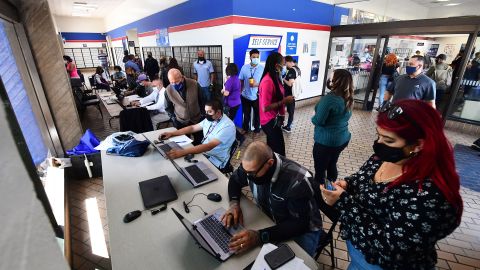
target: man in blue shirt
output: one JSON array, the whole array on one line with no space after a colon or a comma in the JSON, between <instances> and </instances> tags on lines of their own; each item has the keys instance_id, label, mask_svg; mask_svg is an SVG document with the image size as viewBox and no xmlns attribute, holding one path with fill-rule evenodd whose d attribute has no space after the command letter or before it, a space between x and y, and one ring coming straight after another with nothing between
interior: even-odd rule
<instances>
[{"instance_id":1,"label":"man in blue shirt","mask_svg":"<svg viewBox=\"0 0 480 270\"><path fill-rule=\"evenodd\" d=\"M132 68L136 73L140 73L141 71L138 65L134 62L135 58L136 57L132 54L128 55L128 57L129 60L125 63L125 69L130 68Z\"/></svg>"},{"instance_id":2,"label":"man in blue shirt","mask_svg":"<svg viewBox=\"0 0 480 270\"><path fill-rule=\"evenodd\" d=\"M204 153L211 163L221 170L226 166L230 156L230 149L235 139L236 128L233 122L228 117L223 115L223 107L221 102L215 99L212 99L206 103L205 108L206 114L206 118L198 124L188 126L178 130L170 132L165 132L160 135L161 139L167 139L171 137L195 133L203 130L203 136L202 143L196 146L188 148L177 150L174 149L167 153L170 158L175 159L190 154L195 154Z\"/></svg>"},{"instance_id":3,"label":"man in blue shirt","mask_svg":"<svg viewBox=\"0 0 480 270\"><path fill-rule=\"evenodd\" d=\"M242 126L244 131L248 133L251 129L251 113L252 107L254 112L253 119L253 125L255 134L260 132L259 106L258 97L258 88L264 69L264 68L260 63L260 54L257 49L253 49L249 52L251 63L246 65L242 66L239 76L240 81L241 80L242 91L241 98L243 117L243 122Z\"/></svg>"},{"instance_id":4,"label":"man in blue shirt","mask_svg":"<svg viewBox=\"0 0 480 270\"><path fill-rule=\"evenodd\" d=\"M394 80L385 93L384 101L389 101L392 97L392 102L404 99L411 99L422 100L429 104L435 109L436 83L423 73L424 61L424 57L419 55L413 55L410 59L406 68L406 73Z\"/></svg>"},{"instance_id":5,"label":"man in blue shirt","mask_svg":"<svg viewBox=\"0 0 480 270\"><path fill-rule=\"evenodd\" d=\"M198 82L201 87L202 94L205 101L211 100L211 90L213 86L213 83L215 79L215 72L212 63L208 60L205 59L205 52L202 50L197 51L198 59L193 65L194 79Z\"/></svg>"}]
</instances>

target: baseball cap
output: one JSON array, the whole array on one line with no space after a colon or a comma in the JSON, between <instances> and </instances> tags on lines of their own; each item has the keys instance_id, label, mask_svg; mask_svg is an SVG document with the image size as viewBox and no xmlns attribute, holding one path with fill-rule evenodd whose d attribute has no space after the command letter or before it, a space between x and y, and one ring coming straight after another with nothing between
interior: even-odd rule
<instances>
[{"instance_id":1,"label":"baseball cap","mask_svg":"<svg viewBox=\"0 0 480 270\"><path fill-rule=\"evenodd\" d=\"M148 78L146 74L140 74L137 79L136 82L139 83L139 82L148 80Z\"/></svg>"}]
</instances>

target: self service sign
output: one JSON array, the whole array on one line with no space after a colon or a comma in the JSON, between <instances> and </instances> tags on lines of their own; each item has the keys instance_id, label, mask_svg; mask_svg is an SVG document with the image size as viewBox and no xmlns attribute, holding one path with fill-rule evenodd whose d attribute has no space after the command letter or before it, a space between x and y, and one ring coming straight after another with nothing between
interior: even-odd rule
<instances>
[{"instance_id":1,"label":"self service sign","mask_svg":"<svg viewBox=\"0 0 480 270\"><path fill-rule=\"evenodd\" d=\"M299 32L287 32L286 47L286 53L287 55L291 55L296 54L297 49L298 33Z\"/></svg>"},{"instance_id":2,"label":"self service sign","mask_svg":"<svg viewBox=\"0 0 480 270\"><path fill-rule=\"evenodd\" d=\"M251 35L249 41L248 48L258 48L256 49L262 48L267 49L272 48L278 48L280 44L281 38L281 36L269 36Z\"/></svg>"}]
</instances>

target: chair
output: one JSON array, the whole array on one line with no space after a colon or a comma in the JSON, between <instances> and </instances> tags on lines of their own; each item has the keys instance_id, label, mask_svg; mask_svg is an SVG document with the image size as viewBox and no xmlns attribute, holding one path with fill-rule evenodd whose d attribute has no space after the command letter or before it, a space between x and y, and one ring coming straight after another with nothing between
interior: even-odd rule
<instances>
[{"instance_id":1,"label":"chair","mask_svg":"<svg viewBox=\"0 0 480 270\"><path fill-rule=\"evenodd\" d=\"M99 111L101 115L101 116L103 120L103 115L102 111L100 107L100 101L96 95L89 95L85 93L79 88L73 88L74 93L74 97L75 97L78 109L82 111L82 112L89 106L95 106Z\"/></svg>"},{"instance_id":2,"label":"chair","mask_svg":"<svg viewBox=\"0 0 480 270\"><path fill-rule=\"evenodd\" d=\"M236 140L235 139L230 149L229 158L224 168L220 169L220 171L228 177L232 174L234 169L231 163L231 160L235 153L238 148L239 142Z\"/></svg>"},{"instance_id":3,"label":"chair","mask_svg":"<svg viewBox=\"0 0 480 270\"><path fill-rule=\"evenodd\" d=\"M338 221L340 216L340 212L334 208L326 204L321 198L321 193L320 197L317 201L320 211L332 221L332 224L327 233L322 235L318 245L314 257L316 261L324 248L328 245L330 245L330 251L326 250L327 254L330 255L332 267L336 268L335 261L334 248L333 233Z\"/></svg>"},{"instance_id":4,"label":"chair","mask_svg":"<svg viewBox=\"0 0 480 270\"><path fill-rule=\"evenodd\" d=\"M92 90L96 91L97 89L98 91L96 84L94 77L95 76L92 76L88 77L89 82Z\"/></svg>"}]
</instances>

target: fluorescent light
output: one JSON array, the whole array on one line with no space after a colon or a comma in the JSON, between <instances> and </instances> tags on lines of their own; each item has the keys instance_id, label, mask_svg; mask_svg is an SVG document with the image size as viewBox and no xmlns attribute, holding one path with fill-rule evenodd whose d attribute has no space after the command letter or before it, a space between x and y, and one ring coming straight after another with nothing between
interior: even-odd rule
<instances>
[{"instance_id":1,"label":"fluorescent light","mask_svg":"<svg viewBox=\"0 0 480 270\"><path fill-rule=\"evenodd\" d=\"M444 5L445 6L456 6L462 4L460 3L451 3Z\"/></svg>"},{"instance_id":2,"label":"fluorescent light","mask_svg":"<svg viewBox=\"0 0 480 270\"><path fill-rule=\"evenodd\" d=\"M97 198L89 198L85 200L86 206L88 223L89 229L90 241L92 249L92 253L105 258L109 258L108 252L106 244L105 239L103 228L100 216L97 202Z\"/></svg>"},{"instance_id":3,"label":"fluorescent light","mask_svg":"<svg viewBox=\"0 0 480 270\"><path fill-rule=\"evenodd\" d=\"M437 0L434 2L447 2L451 0L449 0Z\"/></svg>"}]
</instances>

